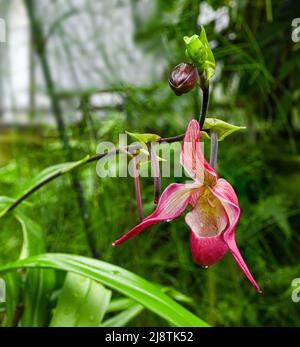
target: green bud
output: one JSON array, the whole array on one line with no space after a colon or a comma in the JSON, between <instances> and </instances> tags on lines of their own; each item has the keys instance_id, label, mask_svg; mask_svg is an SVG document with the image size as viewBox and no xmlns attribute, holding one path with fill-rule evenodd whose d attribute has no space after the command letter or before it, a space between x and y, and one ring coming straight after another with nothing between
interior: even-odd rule
<instances>
[{"instance_id":1,"label":"green bud","mask_svg":"<svg viewBox=\"0 0 300 347\"><path fill-rule=\"evenodd\" d=\"M206 58L207 60L207 53L205 47L200 40L198 35L194 35L190 37L186 36L184 37L184 41L186 45L186 51L185 51L187 58L195 64L198 68L201 73L205 70L203 68Z\"/></svg>"},{"instance_id":2,"label":"green bud","mask_svg":"<svg viewBox=\"0 0 300 347\"><path fill-rule=\"evenodd\" d=\"M207 39L204 27L201 27L201 31L200 35L192 35L191 37L185 36L184 41L186 45L186 55L190 62L196 66L200 74L204 73L205 80L207 81L214 75L215 71L215 60Z\"/></svg>"}]
</instances>

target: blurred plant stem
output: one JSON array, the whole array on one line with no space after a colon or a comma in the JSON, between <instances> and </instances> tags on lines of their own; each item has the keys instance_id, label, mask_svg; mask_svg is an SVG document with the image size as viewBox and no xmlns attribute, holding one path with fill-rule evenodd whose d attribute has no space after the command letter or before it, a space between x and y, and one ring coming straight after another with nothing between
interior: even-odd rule
<instances>
[{"instance_id":1,"label":"blurred plant stem","mask_svg":"<svg viewBox=\"0 0 300 347\"><path fill-rule=\"evenodd\" d=\"M159 200L161 191L161 182L160 169L158 159L156 153L154 144L150 143L147 144L149 155L149 156L151 163L151 171L154 181L154 203L157 204Z\"/></svg>"},{"instance_id":2,"label":"blurred plant stem","mask_svg":"<svg viewBox=\"0 0 300 347\"><path fill-rule=\"evenodd\" d=\"M139 166L136 156L133 156L133 166L134 178L135 192L137 204L139 219L140 222L144 221L143 220L143 215L142 202L140 186L139 173L138 165Z\"/></svg>"},{"instance_id":3,"label":"blurred plant stem","mask_svg":"<svg viewBox=\"0 0 300 347\"><path fill-rule=\"evenodd\" d=\"M200 87L202 91L202 107L200 116L199 121L200 128L201 130L204 124L207 114L209 99L209 82L201 82L201 86Z\"/></svg>"},{"instance_id":4,"label":"blurred plant stem","mask_svg":"<svg viewBox=\"0 0 300 347\"><path fill-rule=\"evenodd\" d=\"M207 291L208 295L208 305L209 309L208 314L208 321L211 326L214 326L216 322L215 312L216 292L216 285L214 269L213 267L210 267L208 271Z\"/></svg>"},{"instance_id":5,"label":"blurred plant stem","mask_svg":"<svg viewBox=\"0 0 300 347\"><path fill-rule=\"evenodd\" d=\"M55 118L60 138L68 161L73 161L74 159L73 152L69 140L66 127L65 126L59 100L56 94L54 81L53 80L46 52L46 43L43 34L43 29L38 19L35 15L35 8L33 0L24 0L25 8L26 8L30 24L33 47L39 59L44 77L47 90L50 99L52 111ZM81 217L83 221L84 229L89 247L94 257L99 259L100 255L97 250L94 236L92 231L86 202L84 196L82 187L79 180L78 175L74 172L72 172L72 184L76 194Z\"/></svg>"},{"instance_id":6,"label":"blurred plant stem","mask_svg":"<svg viewBox=\"0 0 300 347\"><path fill-rule=\"evenodd\" d=\"M218 135L215 131L211 131L210 138L211 136L211 140L210 157L210 166L214 169L216 169L217 162L218 150Z\"/></svg>"}]
</instances>

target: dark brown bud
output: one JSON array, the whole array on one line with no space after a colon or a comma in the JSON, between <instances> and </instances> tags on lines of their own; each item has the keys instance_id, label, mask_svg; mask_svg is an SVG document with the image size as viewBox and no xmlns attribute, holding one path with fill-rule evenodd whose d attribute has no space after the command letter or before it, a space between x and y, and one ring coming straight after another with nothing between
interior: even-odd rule
<instances>
[{"instance_id":1,"label":"dark brown bud","mask_svg":"<svg viewBox=\"0 0 300 347\"><path fill-rule=\"evenodd\" d=\"M185 63L180 63L182 64L177 65L172 71L169 76L169 84L172 89L175 93L175 94L179 96L192 90L195 85L197 84L198 78L198 73L197 69L194 65Z\"/></svg>"}]
</instances>

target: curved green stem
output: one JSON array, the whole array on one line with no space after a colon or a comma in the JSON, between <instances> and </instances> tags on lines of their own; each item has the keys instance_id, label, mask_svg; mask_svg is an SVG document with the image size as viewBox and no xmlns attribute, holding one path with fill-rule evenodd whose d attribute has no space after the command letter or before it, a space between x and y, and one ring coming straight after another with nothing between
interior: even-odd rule
<instances>
[{"instance_id":1,"label":"curved green stem","mask_svg":"<svg viewBox=\"0 0 300 347\"><path fill-rule=\"evenodd\" d=\"M131 145L118 148L107 153L103 153L94 155L93 156L89 156L79 161L74 163L74 165L70 167L67 171L63 169L56 171L43 180L38 183L34 185L28 190L20 196L12 203L6 208L0 211L0 218L4 216L7 213L13 210L20 204L30 196L44 186L51 182L55 179L82 166L99 160L105 157L109 157L114 155L118 155L121 152L130 150L131 151L137 150L142 148L142 146L137 144L138 145ZM156 142L161 143L170 143L182 140L184 135L179 135L172 137L166 138L162 138Z\"/></svg>"},{"instance_id":2,"label":"curved green stem","mask_svg":"<svg viewBox=\"0 0 300 347\"><path fill-rule=\"evenodd\" d=\"M209 86L208 82L206 83L201 83L201 85L200 87L202 91L202 96L203 96L202 100L202 104L201 113L199 120L200 129L202 129L203 125L204 125L205 119L207 115L208 106L209 102Z\"/></svg>"}]
</instances>

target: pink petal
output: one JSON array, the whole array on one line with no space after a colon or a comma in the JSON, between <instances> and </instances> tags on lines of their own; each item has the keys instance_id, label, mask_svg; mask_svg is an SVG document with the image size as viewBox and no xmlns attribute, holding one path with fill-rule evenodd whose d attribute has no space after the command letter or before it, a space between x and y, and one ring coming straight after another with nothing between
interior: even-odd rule
<instances>
[{"instance_id":1,"label":"pink petal","mask_svg":"<svg viewBox=\"0 0 300 347\"><path fill-rule=\"evenodd\" d=\"M217 178L217 175L214 169L209 166L205 159L201 149L200 142L200 128L199 123L195 120L191 120L187 128L183 141L182 145L181 158L180 157L181 164L189 175L192 178L196 181L203 184L205 177L205 173L210 175L213 178Z\"/></svg>"},{"instance_id":2,"label":"pink petal","mask_svg":"<svg viewBox=\"0 0 300 347\"><path fill-rule=\"evenodd\" d=\"M199 265L204 266L208 266L213 264L219 260L225 255L228 250L228 245L223 241L222 235L218 235L211 237L200 237L195 233L191 231L190 236L190 247L192 256L195 262Z\"/></svg>"},{"instance_id":3,"label":"pink petal","mask_svg":"<svg viewBox=\"0 0 300 347\"><path fill-rule=\"evenodd\" d=\"M217 181L217 185L210 187L211 192L220 199L225 209L228 216L229 222L228 228L224 231L223 236L225 242L227 243L228 247L239 266L258 293L262 291L251 274L248 268L241 255L236 243L235 238L235 228L239 220L240 214L240 209L238 203L238 199L231 185L224 179L220 179Z\"/></svg>"},{"instance_id":4,"label":"pink petal","mask_svg":"<svg viewBox=\"0 0 300 347\"><path fill-rule=\"evenodd\" d=\"M160 221L172 220L182 214L185 209L190 201L191 196L193 193L193 189L197 188L198 186L194 184L176 184L176 183L168 186L163 193L159 201L156 209L151 215L146 218L139 224L119 239L113 243L114 247L118 245L130 238L136 235L146 228Z\"/></svg>"},{"instance_id":5,"label":"pink petal","mask_svg":"<svg viewBox=\"0 0 300 347\"><path fill-rule=\"evenodd\" d=\"M197 264L204 266L208 266L214 263L224 256L228 249L227 245L224 241L222 234L223 230L227 227L228 219L225 209L218 199L206 190L206 193L199 198L193 210L186 215L185 220L191 230L190 237L190 244L192 256Z\"/></svg>"}]
</instances>

